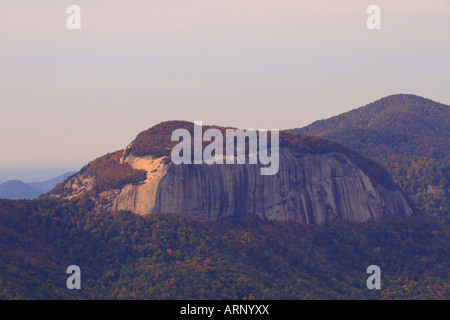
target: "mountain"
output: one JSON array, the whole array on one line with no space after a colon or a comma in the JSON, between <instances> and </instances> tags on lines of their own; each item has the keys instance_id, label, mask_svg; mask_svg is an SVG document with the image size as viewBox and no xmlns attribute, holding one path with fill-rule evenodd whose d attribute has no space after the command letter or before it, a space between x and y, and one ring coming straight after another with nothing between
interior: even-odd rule
<instances>
[{"instance_id":1,"label":"mountain","mask_svg":"<svg viewBox=\"0 0 450 320\"><path fill-rule=\"evenodd\" d=\"M38 189L31 186L19 180L10 180L0 184L0 198L15 199L33 199L46 192L44 190Z\"/></svg>"},{"instance_id":2,"label":"mountain","mask_svg":"<svg viewBox=\"0 0 450 320\"><path fill-rule=\"evenodd\" d=\"M407 192L417 208L442 220L450 222L450 203L449 196L450 181L449 174L450 152L450 106L417 96L404 94L399 94L386 97L367 105L328 119L317 121L305 127L291 130L293 132L312 135L327 138L347 146L354 150L372 158L387 168L397 185Z\"/></svg>"},{"instance_id":3,"label":"mountain","mask_svg":"<svg viewBox=\"0 0 450 320\"><path fill-rule=\"evenodd\" d=\"M292 221L303 224L320 224L330 221L339 220L361 222L380 219L385 216L409 216L412 210L385 170L375 162L339 144L324 139L280 131L279 172L275 175L260 175L260 164L225 165L189 164L174 165L170 158L171 149L178 143L171 141L171 134L176 129L182 128L194 135L193 123L182 121L170 121L161 123L141 133L125 148L95 160L57 186L44 197L52 199L92 199L98 211L113 211L124 210L143 215L159 213L168 213L208 221L215 221L229 217L256 215L265 220ZM227 127L203 126L203 130L214 128L219 130L225 135Z\"/></svg>"},{"instance_id":4,"label":"mountain","mask_svg":"<svg viewBox=\"0 0 450 320\"><path fill-rule=\"evenodd\" d=\"M423 156L441 159L450 157L450 106L414 95L399 94L386 97L364 106L325 120L317 121L305 127L292 130L298 133L330 138L344 142L355 150L362 150L369 156L373 157L393 155Z\"/></svg>"},{"instance_id":5,"label":"mountain","mask_svg":"<svg viewBox=\"0 0 450 320\"><path fill-rule=\"evenodd\" d=\"M169 139L176 128L183 128L192 133L193 124L182 120L161 123L141 133L125 148L94 160L46 194L34 200L0 200L0 299L294 299L448 299L450 295L450 230L448 225L419 212L414 214L387 171L373 160L331 140L284 131L280 132L280 160L278 173L274 176L260 176L260 165L174 165L170 159L170 151L177 144ZM67 290L65 269L74 264L81 268L82 290ZM366 269L372 264L381 268L381 290L368 290ZM223 131L227 128L203 126Z\"/></svg>"},{"instance_id":6,"label":"mountain","mask_svg":"<svg viewBox=\"0 0 450 320\"><path fill-rule=\"evenodd\" d=\"M47 192L53 189L56 185L60 183L70 176L76 173L77 172L72 171L71 172L67 172L49 180L41 182L32 182L27 184L31 186L31 187L42 190L46 190L44 191Z\"/></svg>"},{"instance_id":7,"label":"mountain","mask_svg":"<svg viewBox=\"0 0 450 320\"><path fill-rule=\"evenodd\" d=\"M43 182L38 182L26 183L19 180L10 180L0 184L0 198L13 199L33 199L37 197L42 194L47 192L54 188L57 184L65 180L66 178L75 173L76 172L69 172L63 174L59 176Z\"/></svg>"}]
</instances>

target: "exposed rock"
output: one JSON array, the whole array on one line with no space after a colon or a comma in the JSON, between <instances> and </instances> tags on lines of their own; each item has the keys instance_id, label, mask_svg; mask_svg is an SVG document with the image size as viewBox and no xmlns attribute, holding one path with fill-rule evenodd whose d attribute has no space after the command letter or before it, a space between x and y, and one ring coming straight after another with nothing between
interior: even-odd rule
<instances>
[{"instance_id":1,"label":"exposed rock","mask_svg":"<svg viewBox=\"0 0 450 320\"><path fill-rule=\"evenodd\" d=\"M306 224L320 224L326 221L339 220L361 222L381 218L384 214L406 216L411 214L412 210L400 192L388 190L380 186L373 186L368 177L342 153L337 161L336 154L308 155L297 159L288 149L280 149L280 169L277 175L271 176L260 175L259 165L172 165L159 183L155 204L151 212L168 212L202 220L213 221L229 216L255 214L264 219L273 220L286 220Z\"/></svg>"},{"instance_id":2,"label":"exposed rock","mask_svg":"<svg viewBox=\"0 0 450 320\"><path fill-rule=\"evenodd\" d=\"M280 151L280 170L276 175L268 176L260 175L260 165L183 165L173 165L166 157L154 158L150 156L136 157L131 154L121 159L136 169L147 170L147 180L135 185L129 184L122 188L102 192L92 198L96 201L99 209L110 210L125 210L143 215L159 212L170 213L207 221L215 221L221 218L256 214L264 219L292 221L303 224L320 224L326 221L337 220L360 222L379 219L385 215L408 216L413 212L400 192L386 189L380 185L374 186L366 174L341 153L330 153L297 157L284 147ZM73 191L65 197L70 199L77 197L93 188L95 178L84 175L72 177L65 186Z\"/></svg>"},{"instance_id":3,"label":"exposed rock","mask_svg":"<svg viewBox=\"0 0 450 320\"><path fill-rule=\"evenodd\" d=\"M72 179L71 178L67 184L67 188L69 188L72 192L67 197L68 199L72 199L79 196L84 194L92 189L95 183L95 178L85 174L81 174L79 175L75 175Z\"/></svg>"},{"instance_id":4,"label":"exposed rock","mask_svg":"<svg viewBox=\"0 0 450 320\"><path fill-rule=\"evenodd\" d=\"M154 206L155 197L159 183L166 173L169 166L163 164L164 157L154 159L150 156L142 157L134 157L133 155L129 155L124 160L124 162L128 163L135 169L142 169L147 171L147 178L143 183L136 185L129 184L122 188L120 192L113 200L111 210L127 210L142 215L149 214Z\"/></svg>"},{"instance_id":5,"label":"exposed rock","mask_svg":"<svg viewBox=\"0 0 450 320\"><path fill-rule=\"evenodd\" d=\"M409 216L412 210L384 168L371 160L343 146L328 140L285 132L280 132L279 171L274 175L261 175L261 164L190 164L174 165L170 159L170 152L174 144L170 137L174 129L181 127L191 131L194 124L184 121L171 121L159 124L141 133L125 149L108 154L91 162L47 195L52 198L89 198L94 201L97 209L111 211L124 210L143 215L155 213L170 213L207 221L213 221L233 216L256 215L264 219L290 221L303 224L321 224L327 221L340 220L358 222L381 219L384 215Z\"/></svg>"}]
</instances>

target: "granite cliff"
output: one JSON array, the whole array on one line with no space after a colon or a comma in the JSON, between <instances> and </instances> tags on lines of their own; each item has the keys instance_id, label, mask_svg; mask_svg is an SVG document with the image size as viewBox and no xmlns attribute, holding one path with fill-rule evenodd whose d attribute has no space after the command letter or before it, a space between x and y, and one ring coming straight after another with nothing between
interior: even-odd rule
<instances>
[{"instance_id":1,"label":"granite cliff","mask_svg":"<svg viewBox=\"0 0 450 320\"><path fill-rule=\"evenodd\" d=\"M279 170L276 175L260 175L260 164L211 165L173 164L170 160L170 151L174 144L170 139L171 132L179 126L192 131L192 123L181 121L162 122L142 133L126 148L93 161L76 174L70 177L46 196L52 198L91 198L99 210L126 210L142 215L160 212L170 213L207 221L213 221L232 216L255 215L268 220L290 221L303 224L321 224L327 221L340 220L355 222L362 222L379 219L386 215L405 216L412 214L412 210L385 170L373 161L339 144L327 140L281 131Z\"/></svg>"}]
</instances>

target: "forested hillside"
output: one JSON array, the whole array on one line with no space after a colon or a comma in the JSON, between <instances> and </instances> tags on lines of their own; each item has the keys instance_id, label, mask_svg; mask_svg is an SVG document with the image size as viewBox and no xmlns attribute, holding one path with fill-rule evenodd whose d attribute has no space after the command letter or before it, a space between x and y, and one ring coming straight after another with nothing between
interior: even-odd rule
<instances>
[{"instance_id":1,"label":"forested hillside","mask_svg":"<svg viewBox=\"0 0 450 320\"><path fill-rule=\"evenodd\" d=\"M324 137L343 144L350 148L374 159L387 168L396 183L407 193L418 209L436 217L440 220L450 222L450 201L449 197L450 179L449 169L450 157L450 106L412 95L399 94L390 96L361 107L328 119L317 121L308 126L291 131Z\"/></svg>"},{"instance_id":2,"label":"forested hillside","mask_svg":"<svg viewBox=\"0 0 450 320\"><path fill-rule=\"evenodd\" d=\"M450 298L449 266L450 248L448 227L422 215L406 219L391 219L365 224L336 223L320 226L306 226L290 223L272 223L250 217L245 219L230 219L210 224L165 214L145 216L122 212L95 214L89 201L52 201L48 200L18 201L0 200L0 299L92 299L201 299L382 299L446 299ZM366 286L366 268L373 264L379 265L382 272L382 290L368 290ZM82 290L70 290L66 289L66 267L74 264L81 268Z\"/></svg>"}]
</instances>

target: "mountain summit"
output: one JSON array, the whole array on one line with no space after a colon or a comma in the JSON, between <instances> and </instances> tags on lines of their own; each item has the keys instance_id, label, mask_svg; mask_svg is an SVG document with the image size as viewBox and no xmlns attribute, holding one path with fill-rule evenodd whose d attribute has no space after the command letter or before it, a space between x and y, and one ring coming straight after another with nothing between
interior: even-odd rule
<instances>
[{"instance_id":1,"label":"mountain summit","mask_svg":"<svg viewBox=\"0 0 450 320\"><path fill-rule=\"evenodd\" d=\"M176 165L171 162L170 155L171 148L178 143L171 141L171 133L181 127L193 133L193 123L182 121L170 121L161 123L141 133L126 148L94 160L50 192L46 197L71 199L80 198L89 198L93 200L98 210L124 210L143 215L155 213L170 213L207 221L215 221L223 218L235 216L257 215L263 219L291 221L303 224L318 224L334 220L356 221L360 222L379 219L385 215L407 216L413 213L406 200L396 188L388 173L375 162L341 145L328 140L282 131L280 133L279 172L272 176L259 175L260 164L213 165L203 164L186 164ZM213 126L203 126L203 130L214 128L223 131L227 128Z\"/></svg>"},{"instance_id":2,"label":"mountain summit","mask_svg":"<svg viewBox=\"0 0 450 320\"><path fill-rule=\"evenodd\" d=\"M346 145L369 156L374 157L396 154L423 156L438 158L442 158L450 154L450 118L449 106L419 96L407 94L396 94L381 99L367 105L327 119L316 121L305 127L291 130L298 133L330 138Z\"/></svg>"},{"instance_id":3,"label":"mountain summit","mask_svg":"<svg viewBox=\"0 0 450 320\"><path fill-rule=\"evenodd\" d=\"M409 195L417 209L445 221L450 222L450 182L448 173L450 160L450 106L414 95L398 94L386 97L372 103L328 119L317 121L303 128L289 130L297 133L313 135L333 140L374 159L388 169L397 184Z\"/></svg>"}]
</instances>

